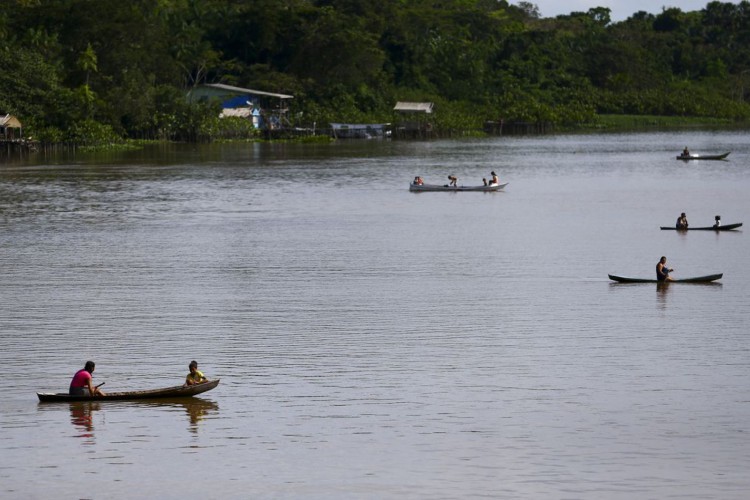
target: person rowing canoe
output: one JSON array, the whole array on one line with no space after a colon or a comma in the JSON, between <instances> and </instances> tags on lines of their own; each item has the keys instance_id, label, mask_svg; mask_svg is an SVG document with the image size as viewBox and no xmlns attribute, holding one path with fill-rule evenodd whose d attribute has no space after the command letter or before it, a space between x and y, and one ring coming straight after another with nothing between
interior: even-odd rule
<instances>
[{"instance_id":1,"label":"person rowing canoe","mask_svg":"<svg viewBox=\"0 0 750 500\"><path fill-rule=\"evenodd\" d=\"M664 256L662 256L656 266L656 277L658 282L672 281L672 279L669 275L670 272L673 272L673 269L667 267L666 262L667 264L667 258Z\"/></svg>"},{"instance_id":2,"label":"person rowing canoe","mask_svg":"<svg viewBox=\"0 0 750 500\"><path fill-rule=\"evenodd\" d=\"M86 361L84 368L80 370L74 375L69 388L69 395L74 396L88 396L92 395L97 396L101 396L105 394L97 387L93 387L92 376L95 369L95 363L92 361Z\"/></svg>"},{"instance_id":3,"label":"person rowing canoe","mask_svg":"<svg viewBox=\"0 0 750 500\"><path fill-rule=\"evenodd\" d=\"M198 370L198 362L194 360L190 362L189 367L190 373L187 375L184 386L190 386L200 384L208 381L204 374Z\"/></svg>"}]
</instances>

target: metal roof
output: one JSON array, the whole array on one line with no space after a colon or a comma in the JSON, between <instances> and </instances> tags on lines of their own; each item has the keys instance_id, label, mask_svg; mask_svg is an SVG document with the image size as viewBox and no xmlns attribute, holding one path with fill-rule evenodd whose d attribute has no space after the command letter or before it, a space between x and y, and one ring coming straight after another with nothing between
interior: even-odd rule
<instances>
[{"instance_id":1,"label":"metal roof","mask_svg":"<svg viewBox=\"0 0 750 500\"><path fill-rule=\"evenodd\" d=\"M434 104L431 102L397 102L394 108L395 111L412 112L421 112L429 114L432 113Z\"/></svg>"},{"instance_id":2,"label":"metal roof","mask_svg":"<svg viewBox=\"0 0 750 500\"><path fill-rule=\"evenodd\" d=\"M273 97L281 99L291 99L294 97L291 95L273 93L238 87L222 84L204 84L204 86L238 93L246 94L259 95Z\"/></svg>"},{"instance_id":3,"label":"metal roof","mask_svg":"<svg viewBox=\"0 0 750 500\"><path fill-rule=\"evenodd\" d=\"M0 114L0 126L10 128L22 128L20 121L14 116L9 114L3 115Z\"/></svg>"}]
</instances>

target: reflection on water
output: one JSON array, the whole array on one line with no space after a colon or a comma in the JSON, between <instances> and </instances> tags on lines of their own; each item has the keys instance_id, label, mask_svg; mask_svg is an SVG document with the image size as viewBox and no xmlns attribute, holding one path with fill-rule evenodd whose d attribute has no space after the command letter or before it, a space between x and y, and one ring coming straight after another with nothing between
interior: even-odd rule
<instances>
[{"instance_id":1,"label":"reflection on water","mask_svg":"<svg viewBox=\"0 0 750 500\"><path fill-rule=\"evenodd\" d=\"M92 402L74 402L70 404L70 418L75 428L78 432L75 437L84 438L84 444L93 444L94 440L94 433L93 414L100 409L100 403Z\"/></svg>"},{"instance_id":2,"label":"reflection on water","mask_svg":"<svg viewBox=\"0 0 750 500\"><path fill-rule=\"evenodd\" d=\"M160 418L160 414L182 414L187 417L187 429L190 433L197 434L201 423L209 416L218 416L219 404L210 400L195 397L176 399L151 399L128 401L89 402L76 402L57 404L38 404L38 410L50 415L56 415L68 404L70 421L73 425L74 437L84 439L84 444L91 445L95 443L97 417L100 422L105 415L109 415L113 418L117 419L126 414L136 413L139 418Z\"/></svg>"},{"instance_id":3,"label":"reflection on water","mask_svg":"<svg viewBox=\"0 0 750 500\"><path fill-rule=\"evenodd\" d=\"M198 423L202 421L206 416L218 413L219 407L217 402L196 398L184 404L185 410L189 417L190 425L191 423L190 430L197 433Z\"/></svg>"},{"instance_id":4,"label":"reflection on water","mask_svg":"<svg viewBox=\"0 0 750 500\"><path fill-rule=\"evenodd\" d=\"M218 414L219 406L217 402L196 397L191 398L177 399L151 399L134 401L133 403L139 406L166 409L170 411L177 410L183 410L188 417L189 426L188 431L195 433L198 431L199 423L204 420L207 416Z\"/></svg>"},{"instance_id":5,"label":"reflection on water","mask_svg":"<svg viewBox=\"0 0 750 500\"><path fill-rule=\"evenodd\" d=\"M656 288L657 302L660 308L660 309L664 309L667 305L667 297L670 291L671 287L667 284L661 283L657 283Z\"/></svg>"}]
</instances>

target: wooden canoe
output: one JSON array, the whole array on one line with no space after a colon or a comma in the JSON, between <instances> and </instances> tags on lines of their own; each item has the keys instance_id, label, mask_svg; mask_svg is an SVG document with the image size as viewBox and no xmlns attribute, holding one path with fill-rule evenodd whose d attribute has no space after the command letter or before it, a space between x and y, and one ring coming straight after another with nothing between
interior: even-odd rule
<instances>
[{"instance_id":1,"label":"wooden canoe","mask_svg":"<svg viewBox=\"0 0 750 500\"><path fill-rule=\"evenodd\" d=\"M657 283L661 284L678 283L709 283L721 279L724 273L722 273L705 276L681 279L676 279L669 281L659 281L654 279L629 278L612 275L608 275L611 280L621 283Z\"/></svg>"},{"instance_id":2,"label":"wooden canoe","mask_svg":"<svg viewBox=\"0 0 750 500\"><path fill-rule=\"evenodd\" d=\"M744 223L734 223L732 224L727 224L717 227L712 226L702 227L690 227L683 229L678 229L674 226L662 226L660 230L667 230L688 231L692 230L713 231L727 231L734 230L742 226Z\"/></svg>"},{"instance_id":3,"label":"wooden canoe","mask_svg":"<svg viewBox=\"0 0 750 500\"><path fill-rule=\"evenodd\" d=\"M115 392L107 393L103 396L72 396L67 393L37 393L40 402L63 402L86 401L130 400L154 399L159 398L178 398L189 397L206 392L216 387L220 383L220 378L203 383L190 386L175 386L166 388L146 390L121 392Z\"/></svg>"},{"instance_id":4,"label":"wooden canoe","mask_svg":"<svg viewBox=\"0 0 750 500\"><path fill-rule=\"evenodd\" d=\"M683 155L681 154L676 157L677 160L682 160L686 161L693 160L724 160L731 153L729 152L717 155L696 155L692 154L688 155Z\"/></svg>"},{"instance_id":5,"label":"wooden canoe","mask_svg":"<svg viewBox=\"0 0 750 500\"><path fill-rule=\"evenodd\" d=\"M452 192L467 191L490 192L499 191L510 183L494 184L486 186L482 185L478 186L453 186L447 185L425 184L417 185L419 184L410 183L409 190L413 192L432 192L443 191Z\"/></svg>"}]
</instances>

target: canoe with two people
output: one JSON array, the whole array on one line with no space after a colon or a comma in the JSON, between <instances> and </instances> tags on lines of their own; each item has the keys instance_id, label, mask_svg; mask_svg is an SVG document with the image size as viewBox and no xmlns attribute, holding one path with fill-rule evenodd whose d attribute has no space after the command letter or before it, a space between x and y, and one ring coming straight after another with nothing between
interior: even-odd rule
<instances>
[{"instance_id":1,"label":"canoe with two people","mask_svg":"<svg viewBox=\"0 0 750 500\"><path fill-rule=\"evenodd\" d=\"M190 372L187 376L184 384L165 388L105 393L93 385L91 376L96 364L92 361L87 361L83 369L76 372L70 385L68 393L37 393L40 402L45 402L119 400L131 400L188 397L206 392L216 387L219 383L220 379L209 380L200 372L196 361L192 361L189 365Z\"/></svg>"},{"instance_id":2,"label":"canoe with two people","mask_svg":"<svg viewBox=\"0 0 750 500\"><path fill-rule=\"evenodd\" d=\"M720 215L715 215L713 225L709 226L695 227L689 227L685 213L682 213L674 226L661 226L660 230L694 231L698 230L705 231L731 231L742 227L743 223L739 223L723 224Z\"/></svg>"}]
</instances>

